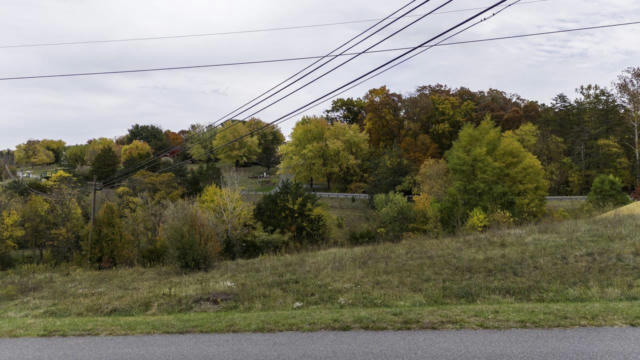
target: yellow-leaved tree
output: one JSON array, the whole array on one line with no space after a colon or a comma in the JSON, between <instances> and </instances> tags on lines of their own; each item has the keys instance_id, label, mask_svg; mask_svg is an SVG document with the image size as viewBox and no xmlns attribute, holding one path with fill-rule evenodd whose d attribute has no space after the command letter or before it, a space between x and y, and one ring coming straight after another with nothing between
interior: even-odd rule
<instances>
[{"instance_id":1,"label":"yellow-leaved tree","mask_svg":"<svg viewBox=\"0 0 640 360\"><path fill-rule=\"evenodd\" d=\"M227 121L217 133L213 141L213 150L217 149L214 155L218 157L223 163L238 165L249 163L257 160L259 153L259 142L258 138L252 135L248 135L250 131L246 123L241 121Z\"/></svg>"},{"instance_id":2,"label":"yellow-leaved tree","mask_svg":"<svg viewBox=\"0 0 640 360\"><path fill-rule=\"evenodd\" d=\"M252 215L253 209L252 205L242 200L242 196L240 188L236 186L226 186L221 188L214 184L205 188L198 200L200 207L212 216L218 228L223 229L219 237L233 241L238 239L245 235L249 230L249 226L252 221Z\"/></svg>"},{"instance_id":3,"label":"yellow-leaved tree","mask_svg":"<svg viewBox=\"0 0 640 360\"><path fill-rule=\"evenodd\" d=\"M0 269L10 266L11 252L17 248L17 244L26 233L20 223L21 219L19 213L13 209L3 210L0 214Z\"/></svg>"},{"instance_id":4,"label":"yellow-leaved tree","mask_svg":"<svg viewBox=\"0 0 640 360\"><path fill-rule=\"evenodd\" d=\"M150 159L153 155L152 149L145 141L135 140L130 144L123 146L121 154L121 159L123 167L132 167L145 160Z\"/></svg>"},{"instance_id":5,"label":"yellow-leaved tree","mask_svg":"<svg viewBox=\"0 0 640 360\"><path fill-rule=\"evenodd\" d=\"M539 160L523 147L521 143L512 136L502 134L491 119L487 118L477 127L470 124L463 128L453 146L446 156L451 181L441 207L444 225L450 230L462 226L473 211L490 215L495 212L507 214L519 222L538 218L544 213L549 184L545 177L545 172Z\"/></svg>"},{"instance_id":6,"label":"yellow-leaved tree","mask_svg":"<svg viewBox=\"0 0 640 360\"><path fill-rule=\"evenodd\" d=\"M291 141L281 147L280 152L282 159L281 174L292 174L297 182L307 182L312 183L313 178L325 180L328 188L337 183L343 190L351 184L363 181L363 163L369 150L367 134L361 131L357 125L349 125L341 123L329 124L324 118L316 117L306 117L297 123L291 135Z\"/></svg>"}]
</instances>

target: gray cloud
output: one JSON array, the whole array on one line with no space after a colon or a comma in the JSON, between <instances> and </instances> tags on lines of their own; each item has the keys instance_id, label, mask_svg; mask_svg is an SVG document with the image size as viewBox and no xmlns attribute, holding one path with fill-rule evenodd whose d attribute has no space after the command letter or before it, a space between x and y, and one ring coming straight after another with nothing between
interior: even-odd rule
<instances>
[{"instance_id":1,"label":"gray cloud","mask_svg":"<svg viewBox=\"0 0 640 360\"><path fill-rule=\"evenodd\" d=\"M31 138L60 138L70 143L82 143L93 137L122 135L134 123L152 123L178 131L196 122L211 122L296 71L309 62L292 63L93 77L0 82L0 147L12 147ZM175 1L20 0L3 3L3 11L0 15L0 45L214 32L332 22L381 17L401 4L378 0L325 1L295 0ZM640 27L623 28L487 43L463 45L435 49L350 92L349 96L361 96L368 88L388 84L394 91L409 93L417 86L436 82L479 89L497 88L546 103L559 92L571 94L579 85L594 82L607 86L623 68L639 65L640 45L636 35ZM343 26L239 35L125 43L10 49L0 49L0 76L26 75L198 64L323 54L370 24L351 24ZM550 0L515 7L458 38L469 39L640 20L640 3L630 0L603 1ZM390 58L390 54L364 56L311 87L259 115L263 120L271 120ZM381 47L407 46L419 43L435 32L462 19L471 13L455 13L432 16ZM449 9L483 6L492 1L458 0ZM291 130L294 120L281 126L286 133ZM322 107L309 112L320 114Z\"/></svg>"}]
</instances>

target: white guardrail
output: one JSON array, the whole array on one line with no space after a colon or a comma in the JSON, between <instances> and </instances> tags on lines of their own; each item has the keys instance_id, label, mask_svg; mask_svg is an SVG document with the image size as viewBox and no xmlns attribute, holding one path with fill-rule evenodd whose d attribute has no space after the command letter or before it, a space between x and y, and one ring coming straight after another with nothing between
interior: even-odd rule
<instances>
[{"instance_id":1,"label":"white guardrail","mask_svg":"<svg viewBox=\"0 0 640 360\"><path fill-rule=\"evenodd\" d=\"M366 194L346 193L338 193L316 192L312 193L321 198L341 198L368 199L370 195ZM546 196L547 201L584 201L588 198L585 196ZM254 195L263 195L268 194L274 192L258 192L244 191L243 194Z\"/></svg>"}]
</instances>

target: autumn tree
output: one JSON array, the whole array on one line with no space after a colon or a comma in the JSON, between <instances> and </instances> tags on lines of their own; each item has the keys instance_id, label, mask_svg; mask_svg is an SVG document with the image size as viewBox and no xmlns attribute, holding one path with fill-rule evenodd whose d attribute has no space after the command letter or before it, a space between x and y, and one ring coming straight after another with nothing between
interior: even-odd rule
<instances>
[{"instance_id":1,"label":"autumn tree","mask_svg":"<svg viewBox=\"0 0 640 360\"><path fill-rule=\"evenodd\" d=\"M368 137L365 133L361 131L358 125L350 125L342 123L337 123L329 127L326 134L327 154L328 159L327 164L326 173L328 188L332 182L337 182L344 190L350 185L356 183L363 183L365 180L364 172L365 162L369 152Z\"/></svg>"},{"instance_id":2,"label":"autumn tree","mask_svg":"<svg viewBox=\"0 0 640 360\"><path fill-rule=\"evenodd\" d=\"M634 67L626 69L618 78L618 81L615 85L618 95L618 97L626 109L625 116L632 129L630 142L626 143L632 150L634 161L634 169L635 185L640 187L640 145L639 141L640 131L640 67Z\"/></svg>"},{"instance_id":3,"label":"autumn tree","mask_svg":"<svg viewBox=\"0 0 640 360\"><path fill-rule=\"evenodd\" d=\"M330 124L341 123L349 125L354 125L363 126L366 114L365 109L366 102L362 99L356 98L339 98L332 101L332 107L324 112L325 117Z\"/></svg>"},{"instance_id":4,"label":"autumn tree","mask_svg":"<svg viewBox=\"0 0 640 360\"><path fill-rule=\"evenodd\" d=\"M232 184L231 186L218 187L217 185L210 185L204 190L198 199L199 206L211 215L221 232L218 237L230 242L238 241L249 231L248 227L252 219L252 206L242 200L242 194L238 186Z\"/></svg>"},{"instance_id":5,"label":"autumn tree","mask_svg":"<svg viewBox=\"0 0 640 360\"><path fill-rule=\"evenodd\" d=\"M89 258L90 262L98 265L101 269L106 269L121 265L132 265L135 261L134 246L130 243L130 239L125 234L118 207L113 202L106 202L96 216L94 228L94 240L91 246Z\"/></svg>"},{"instance_id":6,"label":"autumn tree","mask_svg":"<svg viewBox=\"0 0 640 360\"><path fill-rule=\"evenodd\" d=\"M51 164L55 162L56 158L54 153L46 148L44 146L40 141L34 140L30 140L25 143L17 146L15 152L15 159L16 163L22 166L35 166Z\"/></svg>"},{"instance_id":7,"label":"autumn tree","mask_svg":"<svg viewBox=\"0 0 640 360\"><path fill-rule=\"evenodd\" d=\"M595 179L598 174L608 174L613 175L619 179L625 186L633 183L630 170L631 165L622 146L612 139L599 139L593 148L593 153L589 155L588 168L589 179Z\"/></svg>"},{"instance_id":8,"label":"autumn tree","mask_svg":"<svg viewBox=\"0 0 640 360\"><path fill-rule=\"evenodd\" d=\"M432 116L429 135L437 145L439 150L443 152L447 151L452 145L458 134L467 121L471 118L476 105L469 101L462 101L458 98L451 96L431 95L431 101L433 102L434 112Z\"/></svg>"},{"instance_id":9,"label":"autumn tree","mask_svg":"<svg viewBox=\"0 0 640 360\"><path fill-rule=\"evenodd\" d=\"M426 159L440 157L441 152L436 142L435 143L429 134L433 124L433 117L435 113L433 102L427 88L420 87L415 95L405 97L402 104L403 108L404 127L405 127L400 145L406 159L418 166L423 163Z\"/></svg>"},{"instance_id":10,"label":"autumn tree","mask_svg":"<svg viewBox=\"0 0 640 360\"><path fill-rule=\"evenodd\" d=\"M513 138L519 142L528 151L537 157L545 170L545 176L550 184L550 193L556 195L580 195L581 179L578 175L577 168L570 158L566 154L566 146L563 139L551 133L547 130L541 131L539 127L531 123L527 123L515 130L506 132L505 135Z\"/></svg>"},{"instance_id":11,"label":"autumn tree","mask_svg":"<svg viewBox=\"0 0 640 360\"><path fill-rule=\"evenodd\" d=\"M179 133L174 132L169 130L165 130L164 135L167 140L168 144L172 147L176 147L181 145L184 144L185 140L183 136Z\"/></svg>"},{"instance_id":12,"label":"autumn tree","mask_svg":"<svg viewBox=\"0 0 640 360\"><path fill-rule=\"evenodd\" d=\"M170 173L155 173L144 170L138 172L127 180L126 186L139 196L145 193L155 203L160 203L164 201L176 201L181 198L184 191L177 182L174 174Z\"/></svg>"},{"instance_id":13,"label":"autumn tree","mask_svg":"<svg viewBox=\"0 0 640 360\"><path fill-rule=\"evenodd\" d=\"M118 197L118 208L121 216L124 235L127 239L126 243L133 244L134 250L134 256L136 263L148 266L162 263L167 252L166 245L160 241L160 229L165 219L164 215L167 207L167 202L157 202L146 193L135 195L128 187L121 187L116 190Z\"/></svg>"},{"instance_id":14,"label":"autumn tree","mask_svg":"<svg viewBox=\"0 0 640 360\"><path fill-rule=\"evenodd\" d=\"M218 131L216 127L208 128L200 124L195 124L190 127L186 136L190 140L186 142L186 146L189 156L195 160L202 161L215 161L214 144L214 140Z\"/></svg>"},{"instance_id":15,"label":"autumn tree","mask_svg":"<svg viewBox=\"0 0 640 360\"><path fill-rule=\"evenodd\" d=\"M76 145L70 146L65 150L63 157L63 164L73 168L78 168L78 167L86 165L87 162L86 158L88 145Z\"/></svg>"},{"instance_id":16,"label":"autumn tree","mask_svg":"<svg viewBox=\"0 0 640 360\"><path fill-rule=\"evenodd\" d=\"M449 170L446 161L443 159L427 159L421 166L416 177L417 186L413 193L424 195L427 199L441 201L446 194L447 189L449 185L450 177Z\"/></svg>"},{"instance_id":17,"label":"autumn tree","mask_svg":"<svg viewBox=\"0 0 640 360\"><path fill-rule=\"evenodd\" d=\"M113 152L119 156L119 147L113 140L106 138L100 138L96 139L88 140L87 144L85 156L85 162L89 165L93 165L94 160L97 155L103 148L108 147L112 148Z\"/></svg>"},{"instance_id":18,"label":"autumn tree","mask_svg":"<svg viewBox=\"0 0 640 360\"><path fill-rule=\"evenodd\" d=\"M574 122L569 137L565 138L568 142L570 155L573 161L582 170L583 184L583 192L588 190L598 171L592 167L591 155L598 151L598 141L602 139L613 138L616 142L624 136L626 125L620 105L612 92L605 88L595 85L581 86L578 90L579 97L574 101L573 116Z\"/></svg>"},{"instance_id":19,"label":"autumn tree","mask_svg":"<svg viewBox=\"0 0 640 360\"><path fill-rule=\"evenodd\" d=\"M250 163L256 161L259 155L259 142L258 138L249 134L250 130L246 123L241 121L233 121L231 120L224 123L217 133L213 141L213 147L216 156L224 163L238 165Z\"/></svg>"},{"instance_id":20,"label":"autumn tree","mask_svg":"<svg viewBox=\"0 0 640 360\"><path fill-rule=\"evenodd\" d=\"M0 150L0 163L10 165L14 165L15 163L15 152L9 149L5 149L7 150Z\"/></svg>"},{"instance_id":21,"label":"autumn tree","mask_svg":"<svg viewBox=\"0 0 640 360\"><path fill-rule=\"evenodd\" d=\"M43 261L44 253L48 243L51 239L51 232L53 220L51 210L51 206L44 197L37 195L31 195L26 202L22 213L25 233L24 237L26 245L34 251L33 260L41 263Z\"/></svg>"},{"instance_id":22,"label":"autumn tree","mask_svg":"<svg viewBox=\"0 0 640 360\"><path fill-rule=\"evenodd\" d=\"M399 148L391 148L383 151L379 154L372 154L369 158L366 165L367 169L368 182L366 192L370 194L388 193L394 191L406 193L411 193L414 186L414 183L406 183L406 181L411 175L415 173L415 165L407 160Z\"/></svg>"},{"instance_id":23,"label":"autumn tree","mask_svg":"<svg viewBox=\"0 0 640 360\"><path fill-rule=\"evenodd\" d=\"M247 121L247 128L251 131L258 131L255 135L258 140L258 145L259 153L256 159L258 163L265 167L268 171L279 163L278 151L279 147L283 144L285 139L284 136L278 127L271 126L267 126L267 124L260 120L255 118Z\"/></svg>"},{"instance_id":24,"label":"autumn tree","mask_svg":"<svg viewBox=\"0 0 640 360\"><path fill-rule=\"evenodd\" d=\"M313 186L314 179L326 179L330 176L327 170L329 163L329 156L327 140L327 135L330 126L324 118L316 117L303 117L295 126L290 136L291 140L280 148L280 154L282 158L280 169L280 174L292 174L296 181L301 182L306 182Z\"/></svg>"},{"instance_id":25,"label":"autumn tree","mask_svg":"<svg viewBox=\"0 0 640 360\"><path fill-rule=\"evenodd\" d=\"M121 154L121 159L123 167L132 167L140 163L153 157L153 150L145 141L135 140L129 144L122 147Z\"/></svg>"},{"instance_id":26,"label":"autumn tree","mask_svg":"<svg viewBox=\"0 0 640 360\"><path fill-rule=\"evenodd\" d=\"M20 214L14 209L5 209L0 212L0 269L4 269L12 265L11 256L11 252L16 249L18 244L25 234L24 228L22 227Z\"/></svg>"},{"instance_id":27,"label":"autumn tree","mask_svg":"<svg viewBox=\"0 0 640 360\"><path fill-rule=\"evenodd\" d=\"M294 242L298 244L319 244L326 240L328 233L328 226L326 218L315 195L305 192L301 184L285 181L278 188L276 192L264 196L256 205L254 211L254 218L264 226L265 231L272 233L280 232L290 234Z\"/></svg>"},{"instance_id":28,"label":"autumn tree","mask_svg":"<svg viewBox=\"0 0 640 360\"><path fill-rule=\"evenodd\" d=\"M314 117L306 117L297 123L291 135L291 141L281 147L282 162L281 173L291 173L297 181L310 182L314 179L326 179L327 187L331 188L332 184L337 183L344 189L354 182L364 182L363 166L368 152L368 142L367 135L361 131L357 125L349 125L341 123L329 124L324 118Z\"/></svg>"},{"instance_id":29,"label":"autumn tree","mask_svg":"<svg viewBox=\"0 0 640 360\"><path fill-rule=\"evenodd\" d=\"M84 225L81 208L76 200L78 196L75 189L75 181L70 174L63 171L58 171L45 183L55 195L47 200L49 204L50 226L50 237L47 246L50 250L54 261L60 263L72 260L75 253L81 251L81 236Z\"/></svg>"},{"instance_id":30,"label":"autumn tree","mask_svg":"<svg viewBox=\"0 0 640 360\"><path fill-rule=\"evenodd\" d=\"M217 237L216 226L211 216L197 204L183 200L169 205L165 213L165 218L159 234L167 247L170 262L185 270L208 270L220 256L222 249L222 241Z\"/></svg>"},{"instance_id":31,"label":"autumn tree","mask_svg":"<svg viewBox=\"0 0 640 360\"><path fill-rule=\"evenodd\" d=\"M44 148L53 153L55 158L54 162L59 163L62 159L65 150L66 144L63 140L56 140L42 139L41 144Z\"/></svg>"},{"instance_id":32,"label":"autumn tree","mask_svg":"<svg viewBox=\"0 0 640 360\"><path fill-rule=\"evenodd\" d=\"M525 101L517 95L504 92L497 89L490 89L487 91L480 91L474 94L471 100L476 106L474 113L474 123L476 124L483 120L488 115L504 131L516 129L526 121L522 107ZM529 115L531 115L530 110L527 108ZM458 95L459 91L455 93Z\"/></svg>"},{"instance_id":33,"label":"autumn tree","mask_svg":"<svg viewBox=\"0 0 640 360\"><path fill-rule=\"evenodd\" d=\"M514 138L503 135L490 119L486 119L477 128L469 124L463 128L450 151L445 155L451 176L451 183L443 201L444 213L443 220L449 229L458 227L466 222L467 215L474 209L480 209L487 214L498 211L508 212L512 217L521 221L538 218L543 214L545 207L545 197L548 193L548 183L544 177L544 170L539 161Z\"/></svg>"},{"instance_id":34,"label":"autumn tree","mask_svg":"<svg viewBox=\"0 0 640 360\"><path fill-rule=\"evenodd\" d=\"M116 152L114 151L112 146L104 146L96 155L92 161L91 172L98 180L104 180L109 178L116 174L120 166L120 160Z\"/></svg>"},{"instance_id":35,"label":"autumn tree","mask_svg":"<svg viewBox=\"0 0 640 360\"><path fill-rule=\"evenodd\" d=\"M160 127L153 125L144 125L134 124L128 131L125 142L126 144L130 144L136 140L142 141L148 144L152 148L154 153L161 152L169 147L169 141Z\"/></svg>"},{"instance_id":36,"label":"autumn tree","mask_svg":"<svg viewBox=\"0 0 640 360\"><path fill-rule=\"evenodd\" d=\"M401 103L402 101L402 96L391 92L384 86L380 88L371 90L364 96L365 105L364 107L366 115L364 122L365 124L365 129L369 136L369 141L374 149L387 149L399 144L404 128L403 124Z\"/></svg>"},{"instance_id":37,"label":"autumn tree","mask_svg":"<svg viewBox=\"0 0 640 360\"><path fill-rule=\"evenodd\" d=\"M186 196L197 196L208 186L214 184L220 186L222 181L222 173L219 167L217 167L211 160L206 162L197 166L197 168L188 170L186 176L183 180Z\"/></svg>"}]
</instances>

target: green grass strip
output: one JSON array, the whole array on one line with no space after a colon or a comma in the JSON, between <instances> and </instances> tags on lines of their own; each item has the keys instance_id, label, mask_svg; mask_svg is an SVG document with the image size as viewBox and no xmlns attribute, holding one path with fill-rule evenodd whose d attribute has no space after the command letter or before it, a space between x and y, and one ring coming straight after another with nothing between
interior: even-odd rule
<instances>
[{"instance_id":1,"label":"green grass strip","mask_svg":"<svg viewBox=\"0 0 640 360\"><path fill-rule=\"evenodd\" d=\"M237 312L195 313L155 316L109 317L16 318L6 318L0 321L0 337L80 336L85 335L121 335L256 332L343 330L410 330L433 329L498 329L521 328L552 328L622 326L640 326L640 302L606 302L598 303L522 304L494 305L468 305L410 308L384 308L306 309L285 311L241 313Z\"/></svg>"}]
</instances>

